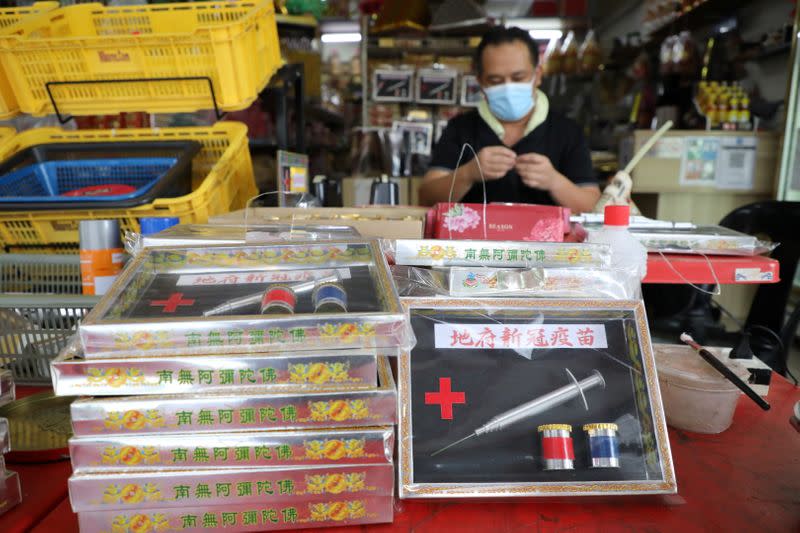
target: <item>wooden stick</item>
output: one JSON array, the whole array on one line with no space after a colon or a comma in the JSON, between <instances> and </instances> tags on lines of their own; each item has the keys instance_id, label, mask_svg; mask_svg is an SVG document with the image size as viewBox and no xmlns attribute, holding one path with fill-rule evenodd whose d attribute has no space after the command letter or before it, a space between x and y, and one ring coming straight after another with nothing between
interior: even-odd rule
<instances>
[{"instance_id":1,"label":"wooden stick","mask_svg":"<svg viewBox=\"0 0 800 533\"><path fill-rule=\"evenodd\" d=\"M690 335L683 333L680 337L681 341L687 344L696 350L698 354L716 370L743 392L760 407L764 410L770 410L770 405L747 384L742 380L729 368L709 351L704 348L694 341Z\"/></svg>"},{"instance_id":2,"label":"wooden stick","mask_svg":"<svg viewBox=\"0 0 800 533\"><path fill-rule=\"evenodd\" d=\"M629 174L640 161L650 150L657 141L673 126L672 120L668 121L651 136L633 157L627 165L624 170L625 173Z\"/></svg>"}]
</instances>

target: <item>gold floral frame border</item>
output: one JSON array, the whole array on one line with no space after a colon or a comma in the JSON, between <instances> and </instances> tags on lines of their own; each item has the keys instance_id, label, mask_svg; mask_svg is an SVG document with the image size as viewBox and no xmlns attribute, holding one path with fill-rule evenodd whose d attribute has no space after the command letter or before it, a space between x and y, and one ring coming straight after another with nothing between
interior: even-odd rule
<instances>
[{"instance_id":1,"label":"gold floral frame border","mask_svg":"<svg viewBox=\"0 0 800 533\"><path fill-rule=\"evenodd\" d=\"M548 482L516 483L414 483L413 478L413 463L410 379L410 352L401 353L398 363L398 444L399 498L563 496L619 495L630 494L668 494L677 492L677 485L655 366L655 361L643 301L625 300L505 299L486 298L478 300L480 308L506 311L541 309L550 310L621 311L632 312L635 318L640 345L642 349L641 357L649 392L650 408L653 418L653 430L656 436L663 479L654 481L555 483ZM410 315L412 309L433 309L437 310L458 309L470 310L476 307L476 298L400 298L403 306Z\"/></svg>"}]
</instances>

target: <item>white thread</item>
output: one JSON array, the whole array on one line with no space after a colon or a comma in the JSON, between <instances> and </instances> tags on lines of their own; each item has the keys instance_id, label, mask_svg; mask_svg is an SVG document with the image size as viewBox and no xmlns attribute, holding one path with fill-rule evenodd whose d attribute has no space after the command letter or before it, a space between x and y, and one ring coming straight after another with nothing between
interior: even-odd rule
<instances>
[{"instance_id":1,"label":"white thread","mask_svg":"<svg viewBox=\"0 0 800 533\"><path fill-rule=\"evenodd\" d=\"M452 204L452 200L457 173L466 148L469 148L473 154L481 179L483 191L483 215L482 220L484 240L488 239L486 215L487 195L485 178L481 168L480 162L477 154L472 146L468 143L464 143L455 167L451 181L451 186L447 204ZM452 240L452 229L448 223L448 240Z\"/></svg>"},{"instance_id":2,"label":"white thread","mask_svg":"<svg viewBox=\"0 0 800 533\"><path fill-rule=\"evenodd\" d=\"M702 253L698 254L705 258L715 282L716 289L713 291L709 291L697 286L690 282L674 267L669 259L665 256L663 252L659 250L658 252L669 268L685 283L695 289L703 293L708 294L713 296L717 296L721 294L721 285L711 262L707 255Z\"/></svg>"}]
</instances>

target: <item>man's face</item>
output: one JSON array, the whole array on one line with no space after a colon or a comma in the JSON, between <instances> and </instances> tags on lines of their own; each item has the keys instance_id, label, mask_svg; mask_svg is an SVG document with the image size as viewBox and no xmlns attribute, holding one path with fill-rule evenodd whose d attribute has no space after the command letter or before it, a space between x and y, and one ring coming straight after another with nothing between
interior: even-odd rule
<instances>
[{"instance_id":1,"label":"man's face","mask_svg":"<svg viewBox=\"0 0 800 533\"><path fill-rule=\"evenodd\" d=\"M541 69L534 66L528 47L522 41L511 41L513 42L486 46L482 53L482 72L478 80L483 88L513 82L529 82L535 79L534 87L538 87L541 82Z\"/></svg>"}]
</instances>

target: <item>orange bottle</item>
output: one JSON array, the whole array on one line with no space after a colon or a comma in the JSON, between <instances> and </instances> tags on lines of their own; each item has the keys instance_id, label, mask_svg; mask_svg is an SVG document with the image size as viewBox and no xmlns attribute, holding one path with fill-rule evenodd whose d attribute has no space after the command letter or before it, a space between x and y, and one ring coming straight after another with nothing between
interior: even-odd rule
<instances>
[{"instance_id":1,"label":"orange bottle","mask_svg":"<svg viewBox=\"0 0 800 533\"><path fill-rule=\"evenodd\" d=\"M118 220L86 220L79 223L80 254L80 263L82 283L82 292L86 295L104 295L116 279L124 264L124 251L121 244Z\"/></svg>"}]
</instances>

